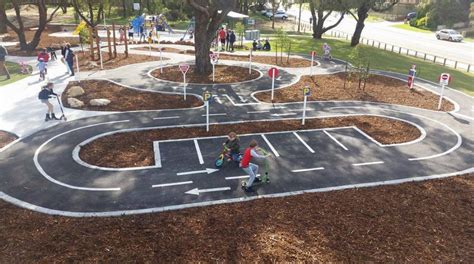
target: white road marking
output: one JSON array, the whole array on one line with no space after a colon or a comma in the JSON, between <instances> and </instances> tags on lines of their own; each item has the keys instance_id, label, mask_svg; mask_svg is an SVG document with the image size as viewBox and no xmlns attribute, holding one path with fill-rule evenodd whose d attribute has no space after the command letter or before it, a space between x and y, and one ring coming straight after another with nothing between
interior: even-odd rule
<instances>
[{"instance_id":1,"label":"white road marking","mask_svg":"<svg viewBox=\"0 0 474 264\"><path fill-rule=\"evenodd\" d=\"M295 112L301 112L304 110L300 109L289 109L286 111ZM313 111L316 109L308 108L307 107L306 111Z\"/></svg>"},{"instance_id":2,"label":"white road marking","mask_svg":"<svg viewBox=\"0 0 474 264\"><path fill-rule=\"evenodd\" d=\"M192 181L186 181L184 182L180 182L170 183L162 184L152 185L152 188L166 187L182 185L191 184L194 182Z\"/></svg>"},{"instance_id":3,"label":"white road marking","mask_svg":"<svg viewBox=\"0 0 474 264\"><path fill-rule=\"evenodd\" d=\"M153 120L157 120L168 119L177 119L181 117L179 116L170 116L168 117L159 117L153 118Z\"/></svg>"},{"instance_id":4,"label":"white road marking","mask_svg":"<svg viewBox=\"0 0 474 264\"><path fill-rule=\"evenodd\" d=\"M266 110L262 110L260 111L249 111L246 113L251 114L266 113L267 113L271 112Z\"/></svg>"},{"instance_id":5,"label":"white road marking","mask_svg":"<svg viewBox=\"0 0 474 264\"><path fill-rule=\"evenodd\" d=\"M201 174L205 173L209 174L219 171L219 169L206 168L205 170L192 171L184 172L177 173L178 176L188 175L197 174Z\"/></svg>"},{"instance_id":6,"label":"white road marking","mask_svg":"<svg viewBox=\"0 0 474 264\"><path fill-rule=\"evenodd\" d=\"M329 133L325 130L322 131L327 135L340 146L345 150L348 151L348 148L345 146L334 137Z\"/></svg>"},{"instance_id":7,"label":"white road marking","mask_svg":"<svg viewBox=\"0 0 474 264\"><path fill-rule=\"evenodd\" d=\"M238 96L241 102L245 103L248 101L242 97L243 96Z\"/></svg>"},{"instance_id":8,"label":"white road marking","mask_svg":"<svg viewBox=\"0 0 474 264\"><path fill-rule=\"evenodd\" d=\"M196 150L200 164L204 164L203 158L202 156L198 142L195 138L194 141L194 142Z\"/></svg>"},{"instance_id":9,"label":"white road marking","mask_svg":"<svg viewBox=\"0 0 474 264\"><path fill-rule=\"evenodd\" d=\"M271 116L278 116L276 117L285 116L292 116L297 114L295 113L284 113L278 114L280 113L274 113L276 114L271 114Z\"/></svg>"},{"instance_id":10,"label":"white road marking","mask_svg":"<svg viewBox=\"0 0 474 264\"><path fill-rule=\"evenodd\" d=\"M158 141L154 141L153 144L155 160L155 165L157 168L161 168L162 166L161 159L161 155L159 146L159 142Z\"/></svg>"},{"instance_id":11,"label":"white road marking","mask_svg":"<svg viewBox=\"0 0 474 264\"><path fill-rule=\"evenodd\" d=\"M217 103L222 104L222 102L218 96L214 96L214 100L215 99Z\"/></svg>"},{"instance_id":12,"label":"white road marking","mask_svg":"<svg viewBox=\"0 0 474 264\"><path fill-rule=\"evenodd\" d=\"M270 142L263 133L262 135L261 133L261 136L267 144L276 157L277 157L281 156L279 154Z\"/></svg>"},{"instance_id":13,"label":"white road marking","mask_svg":"<svg viewBox=\"0 0 474 264\"><path fill-rule=\"evenodd\" d=\"M232 105L237 106L250 105L254 105L261 104L256 102L250 103L235 103L231 97L227 94L223 94L223 96L227 98L232 104Z\"/></svg>"},{"instance_id":14,"label":"white road marking","mask_svg":"<svg viewBox=\"0 0 474 264\"><path fill-rule=\"evenodd\" d=\"M316 167L316 168L300 169L296 170L292 170L292 172L296 173L303 172L315 171L319 170L323 170L326 168L322 167Z\"/></svg>"},{"instance_id":15,"label":"white road marking","mask_svg":"<svg viewBox=\"0 0 474 264\"><path fill-rule=\"evenodd\" d=\"M189 191L185 192L187 194L200 195L200 193L212 192L216 192L223 191L231 190L231 188L229 187L222 187L218 188L202 189L200 189L196 188Z\"/></svg>"},{"instance_id":16,"label":"white road marking","mask_svg":"<svg viewBox=\"0 0 474 264\"><path fill-rule=\"evenodd\" d=\"M315 153L315 151L301 138L299 134L296 133L298 132L293 132L293 133L300 142L312 153Z\"/></svg>"},{"instance_id":17,"label":"white road marking","mask_svg":"<svg viewBox=\"0 0 474 264\"><path fill-rule=\"evenodd\" d=\"M224 113L212 113L214 114L209 114L209 116L225 116L228 114ZM205 115L201 115L205 117L207 115L203 114Z\"/></svg>"},{"instance_id":18,"label":"white road marking","mask_svg":"<svg viewBox=\"0 0 474 264\"><path fill-rule=\"evenodd\" d=\"M240 179L244 179L249 178L249 175L243 175L241 176L237 176L225 177L226 180L231 180ZM257 174L256 177L260 177L261 175L262 174Z\"/></svg>"},{"instance_id":19,"label":"white road marking","mask_svg":"<svg viewBox=\"0 0 474 264\"><path fill-rule=\"evenodd\" d=\"M354 166L364 166L369 165L382 164L385 162L383 161L376 161L372 162L358 163L352 164Z\"/></svg>"}]
</instances>

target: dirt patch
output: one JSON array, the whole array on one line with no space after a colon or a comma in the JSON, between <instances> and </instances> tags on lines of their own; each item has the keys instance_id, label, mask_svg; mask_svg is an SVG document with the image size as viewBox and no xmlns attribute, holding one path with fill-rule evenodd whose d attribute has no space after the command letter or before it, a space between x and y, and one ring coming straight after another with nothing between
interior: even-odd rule
<instances>
[{"instance_id":1,"label":"dirt patch","mask_svg":"<svg viewBox=\"0 0 474 264\"><path fill-rule=\"evenodd\" d=\"M377 75L372 75L369 79L364 90L358 88L358 82L346 83L346 88L344 88L344 80L346 75L343 72L338 74L317 76L302 76L299 82L288 87L276 90L274 96L275 102L294 102L303 100L303 88L309 86L312 92L308 99L314 101L326 101L333 100L338 101L349 100L378 102L403 105L433 110L437 110L439 96L420 88L410 91L405 82L388 77ZM260 92L255 94L256 99L266 102L271 102L271 92ZM454 105L450 102L443 99L441 110L446 111L453 111Z\"/></svg>"},{"instance_id":2,"label":"dirt patch","mask_svg":"<svg viewBox=\"0 0 474 264\"><path fill-rule=\"evenodd\" d=\"M18 138L16 135L9 133L5 131L1 131L0 129L0 149L4 147Z\"/></svg>"},{"instance_id":3,"label":"dirt patch","mask_svg":"<svg viewBox=\"0 0 474 264\"><path fill-rule=\"evenodd\" d=\"M67 91L73 86L80 86L85 90L85 94L75 97L75 98L84 102L86 106L76 109L98 111L125 111L146 110L169 109L187 108L200 106L204 103L194 96L189 96L186 101L183 100L183 96L152 92L142 91L127 88L105 80L84 80L79 83L77 82L70 82L63 94L62 101L63 105L72 108L67 101ZM112 100L110 104L106 106L93 106L89 104L90 100L100 98Z\"/></svg>"},{"instance_id":4,"label":"dirt patch","mask_svg":"<svg viewBox=\"0 0 474 264\"><path fill-rule=\"evenodd\" d=\"M0 201L0 238L0 260L5 263L62 262L154 262L158 259L162 262L237 262L241 263L270 262L411 262L434 263L473 262L474 238L472 234L474 214L474 174L446 179L373 188L351 189L335 192L306 194L282 198L262 199L247 202L196 208L152 214L104 218L73 218L44 215L23 209Z\"/></svg>"},{"instance_id":5,"label":"dirt patch","mask_svg":"<svg viewBox=\"0 0 474 264\"><path fill-rule=\"evenodd\" d=\"M113 69L132 64L147 62L155 61L159 61L160 59L159 57L155 57L151 56L134 54L129 54L128 58L125 57L125 54L117 54L116 58L109 59L108 52L102 52L103 56L103 68L106 70ZM95 52L95 59L91 61L90 54L87 52L83 53L78 51L79 61L81 71L85 71L100 70L100 59L99 61ZM170 60L167 58L163 58L163 61Z\"/></svg>"},{"instance_id":6,"label":"dirt patch","mask_svg":"<svg viewBox=\"0 0 474 264\"><path fill-rule=\"evenodd\" d=\"M277 131L284 131L351 126L356 126L381 143L385 144L402 143L414 140L421 135L419 130L414 126L404 122L387 118L368 116L359 116L357 117L345 117L314 119L310 119L306 120L306 125L302 126L300 120L289 120L269 122L258 122L234 124L218 125L210 125L210 132L206 132L204 128L196 128L192 127L184 128L174 128L158 129L116 134L100 138L82 147L79 154L81 159L90 164L105 167L114 167L114 168L125 167L153 166L154 162L153 141L169 139L190 138L197 137L226 135L230 131L234 131L239 134L258 133Z\"/></svg>"},{"instance_id":7,"label":"dirt patch","mask_svg":"<svg viewBox=\"0 0 474 264\"><path fill-rule=\"evenodd\" d=\"M187 83L203 84L218 83L233 83L251 80L258 78L260 75L259 71L253 70L249 76L248 68L241 67L237 66L216 65L215 70L215 82L212 81L212 72L210 75L206 76L199 75L194 73L195 66L191 65L189 70L186 75L186 79ZM150 73L156 78L170 81L179 82L183 82L183 75L180 71L178 66L168 67L163 68L163 72L162 74L158 68Z\"/></svg>"}]
</instances>

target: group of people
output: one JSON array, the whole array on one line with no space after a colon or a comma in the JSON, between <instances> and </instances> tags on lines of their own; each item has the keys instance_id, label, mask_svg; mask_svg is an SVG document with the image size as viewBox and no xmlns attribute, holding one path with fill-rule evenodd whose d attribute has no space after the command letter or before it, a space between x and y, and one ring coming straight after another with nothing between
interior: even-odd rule
<instances>
[{"instance_id":1,"label":"group of people","mask_svg":"<svg viewBox=\"0 0 474 264\"><path fill-rule=\"evenodd\" d=\"M241 154L240 149L240 140L235 132L229 132L227 139L223 144L230 150L230 154L233 160L239 161L239 165L245 172L249 174L249 179L243 187L244 191L249 192L253 192L252 186L254 183L262 181L257 177L259 166L251 161L254 159L265 159L270 156L269 154L265 155L260 154L257 149L258 144L256 140L252 140L249 145L245 150L243 154ZM242 155L240 161L238 160L240 155Z\"/></svg>"},{"instance_id":2,"label":"group of people","mask_svg":"<svg viewBox=\"0 0 474 264\"><path fill-rule=\"evenodd\" d=\"M38 53L37 58L37 67L39 71L40 80L45 80L47 73L47 65L50 60L57 60L56 50L51 46L47 48L44 48ZM65 64L67 69L67 73L71 76L75 76L74 69L74 57L75 55L69 43L63 42L60 47L62 58L61 56L61 61Z\"/></svg>"},{"instance_id":3,"label":"group of people","mask_svg":"<svg viewBox=\"0 0 474 264\"><path fill-rule=\"evenodd\" d=\"M267 38L264 43L262 47L262 44L260 40L254 40L252 44L252 48L254 51L261 50L265 51L269 51L271 50L271 46L269 41Z\"/></svg>"},{"instance_id":4,"label":"group of people","mask_svg":"<svg viewBox=\"0 0 474 264\"><path fill-rule=\"evenodd\" d=\"M172 30L166 21L166 17L162 14L158 16L151 16L150 24L148 28L143 14L142 16L137 16L134 20L129 23L128 33L125 26L119 28L120 43L125 42L125 34L128 34L128 42L135 42L135 37L138 36L138 42L142 42L149 41L153 42L158 41L158 31L165 31L167 28L171 34Z\"/></svg>"},{"instance_id":5,"label":"group of people","mask_svg":"<svg viewBox=\"0 0 474 264\"><path fill-rule=\"evenodd\" d=\"M223 51L234 51L234 44L236 40L236 36L233 30L228 29L224 29L224 27L222 27L217 31L216 37L216 41L218 40L217 44L216 42L216 47L219 51L219 42L221 46L220 50Z\"/></svg>"}]
</instances>

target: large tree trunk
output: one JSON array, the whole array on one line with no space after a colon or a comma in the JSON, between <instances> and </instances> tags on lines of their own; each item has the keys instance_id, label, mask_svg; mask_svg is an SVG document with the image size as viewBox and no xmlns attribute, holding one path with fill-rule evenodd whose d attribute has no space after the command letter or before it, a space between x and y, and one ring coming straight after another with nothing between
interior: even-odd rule
<instances>
[{"instance_id":1,"label":"large tree trunk","mask_svg":"<svg viewBox=\"0 0 474 264\"><path fill-rule=\"evenodd\" d=\"M302 6L303 2L300 2L299 4L299 8L298 23L297 32L300 32L301 24L301 20Z\"/></svg>"},{"instance_id":2,"label":"large tree trunk","mask_svg":"<svg viewBox=\"0 0 474 264\"><path fill-rule=\"evenodd\" d=\"M196 65L195 72L199 74L205 75L209 75L212 71L212 66L209 55L210 53L210 48L213 37L208 37L207 27L208 23L208 19L205 15L197 13L196 15L195 32L194 39L195 37L195 63Z\"/></svg>"},{"instance_id":3,"label":"large tree trunk","mask_svg":"<svg viewBox=\"0 0 474 264\"><path fill-rule=\"evenodd\" d=\"M0 1L0 34L7 33L7 28L6 21L7 19L5 11L5 1L1 0L3 1Z\"/></svg>"},{"instance_id":4,"label":"large tree trunk","mask_svg":"<svg viewBox=\"0 0 474 264\"><path fill-rule=\"evenodd\" d=\"M368 15L368 12L370 8L365 3L358 8L357 13L357 22L355 30L351 40L351 46L354 47L358 45L360 41L361 34L365 26L364 22Z\"/></svg>"},{"instance_id":5,"label":"large tree trunk","mask_svg":"<svg viewBox=\"0 0 474 264\"><path fill-rule=\"evenodd\" d=\"M122 0L122 16L123 18L127 18L128 16L127 0Z\"/></svg>"}]
</instances>

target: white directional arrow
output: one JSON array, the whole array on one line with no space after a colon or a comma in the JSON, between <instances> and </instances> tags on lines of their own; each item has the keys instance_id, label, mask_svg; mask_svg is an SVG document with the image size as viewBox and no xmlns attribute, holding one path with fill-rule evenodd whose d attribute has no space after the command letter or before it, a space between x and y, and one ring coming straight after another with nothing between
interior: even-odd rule
<instances>
[{"instance_id":1,"label":"white directional arrow","mask_svg":"<svg viewBox=\"0 0 474 264\"><path fill-rule=\"evenodd\" d=\"M200 189L196 188L185 192L187 194L200 195L200 193L212 192L216 192L223 191L231 190L231 188L229 187L222 187L220 188L216 188L204 189Z\"/></svg>"},{"instance_id":2,"label":"white directional arrow","mask_svg":"<svg viewBox=\"0 0 474 264\"><path fill-rule=\"evenodd\" d=\"M205 170L194 171L182 172L176 174L179 176L185 175L200 174L205 173L209 174L219 171L219 169L206 168Z\"/></svg>"},{"instance_id":3,"label":"white directional arrow","mask_svg":"<svg viewBox=\"0 0 474 264\"><path fill-rule=\"evenodd\" d=\"M275 114L271 114L271 116L279 116L277 117L282 116L289 116L298 114L296 113L284 113L280 114L276 113Z\"/></svg>"}]
</instances>

